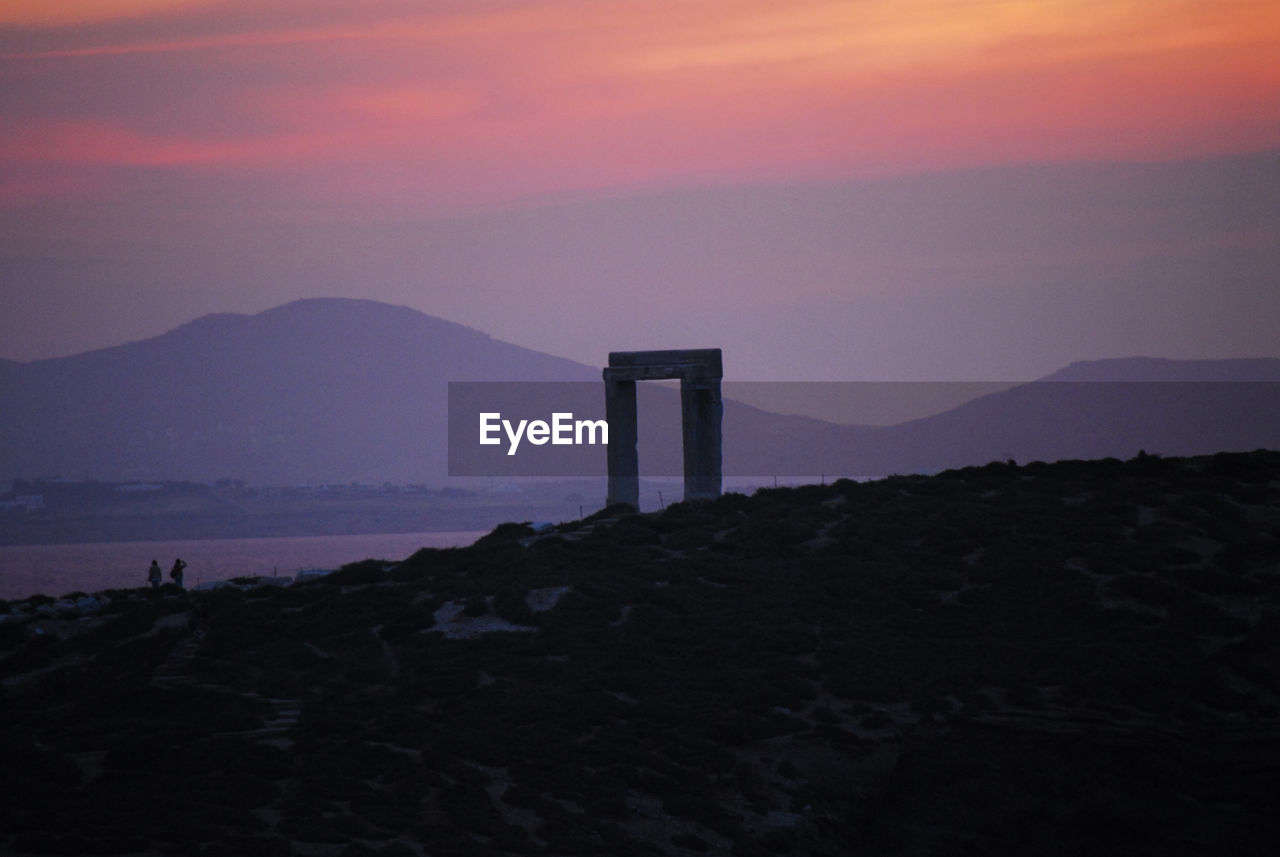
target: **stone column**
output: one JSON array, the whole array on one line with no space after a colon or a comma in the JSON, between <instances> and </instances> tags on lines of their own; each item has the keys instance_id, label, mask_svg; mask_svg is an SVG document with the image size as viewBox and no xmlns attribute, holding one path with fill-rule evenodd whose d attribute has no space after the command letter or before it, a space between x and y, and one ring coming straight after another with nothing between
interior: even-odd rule
<instances>
[{"instance_id":1,"label":"stone column","mask_svg":"<svg viewBox=\"0 0 1280 857\"><path fill-rule=\"evenodd\" d=\"M722 419L723 409L719 379L697 379L681 378L684 479L684 500L689 501L713 500L722 494Z\"/></svg>"},{"instance_id":2,"label":"stone column","mask_svg":"<svg viewBox=\"0 0 1280 857\"><path fill-rule=\"evenodd\" d=\"M606 369L605 378L606 418L609 429L609 437L607 453L608 481L608 492L607 505L626 503L639 510L639 479L638 475L636 382L632 380L617 380L610 378Z\"/></svg>"}]
</instances>

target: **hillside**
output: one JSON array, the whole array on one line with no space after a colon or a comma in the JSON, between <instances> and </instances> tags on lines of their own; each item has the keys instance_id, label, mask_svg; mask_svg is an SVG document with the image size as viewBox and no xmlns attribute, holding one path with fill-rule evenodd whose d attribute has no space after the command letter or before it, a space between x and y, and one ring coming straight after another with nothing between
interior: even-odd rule
<instances>
[{"instance_id":1,"label":"hillside","mask_svg":"<svg viewBox=\"0 0 1280 857\"><path fill-rule=\"evenodd\" d=\"M1280 825L1273 808L1280 764L1280 452L1158 458L971 467L940 474L767 491L645 515L605 513L540 534L510 523L469 549L425 550L399 562L367 561L309 583L184 593L171 587L9 603L0 626L1 753L0 853L335 855L1031 854L1272 853Z\"/></svg>"}]
</instances>

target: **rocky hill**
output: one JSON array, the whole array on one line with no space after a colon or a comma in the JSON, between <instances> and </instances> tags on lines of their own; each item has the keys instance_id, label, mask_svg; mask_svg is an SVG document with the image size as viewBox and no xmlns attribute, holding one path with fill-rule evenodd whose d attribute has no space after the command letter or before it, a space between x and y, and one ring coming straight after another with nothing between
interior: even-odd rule
<instances>
[{"instance_id":1,"label":"rocky hill","mask_svg":"<svg viewBox=\"0 0 1280 857\"><path fill-rule=\"evenodd\" d=\"M468 549L424 550L398 563L372 559L303 585L121 591L5 604L1 625L0 852L19 854L451 855L1272 853L1280 827L1273 800L1280 782L1280 452L1197 457L986 465L938 474L772 490L642 516L611 510L543 532L508 523Z\"/></svg>"}]
</instances>

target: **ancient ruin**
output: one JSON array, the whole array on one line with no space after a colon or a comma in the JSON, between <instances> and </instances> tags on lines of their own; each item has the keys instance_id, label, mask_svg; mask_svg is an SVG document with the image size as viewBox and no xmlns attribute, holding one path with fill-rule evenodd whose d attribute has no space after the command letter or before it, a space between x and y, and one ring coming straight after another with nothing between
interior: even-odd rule
<instances>
[{"instance_id":1,"label":"ancient ruin","mask_svg":"<svg viewBox=\"0 0 1280 857\"><path fill-rule=\"evenodd\" d=\"M636 381L680 379L682 411L684 500L712 500L720 496L722 483L722 403L721 399L722 357L720 348L659 351L613 352L609 354L609 365L603 369L606 397L606 418L609 428L608 465L608 504L625 503L639 509L639 475L638 471Z\"/></svg>"}]
</instances>

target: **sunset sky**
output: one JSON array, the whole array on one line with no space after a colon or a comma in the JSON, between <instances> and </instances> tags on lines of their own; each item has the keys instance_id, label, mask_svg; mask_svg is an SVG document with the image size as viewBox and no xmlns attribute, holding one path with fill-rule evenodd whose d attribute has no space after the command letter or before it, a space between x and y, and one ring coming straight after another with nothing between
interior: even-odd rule
<instances>
[{"instance_id":1,"label":"sunset sky","mask_svg":"<svg viewBox=\"0 0 1280 857\"><path fill-rule=\"evenodd\" d=\"M722 346L728 375L744 380L902 379L997 380L1043 375L1072 360L1135 355L1178 357L1280 356L1280 10L1273 1L921 0L703 0L443 0L12 0L0 5L0 358L30 361L153 336L206 312L255 312L308 295L364 297L411 306L529 347L599 365L609 349Z\"/></svg>"}]
</instances>

